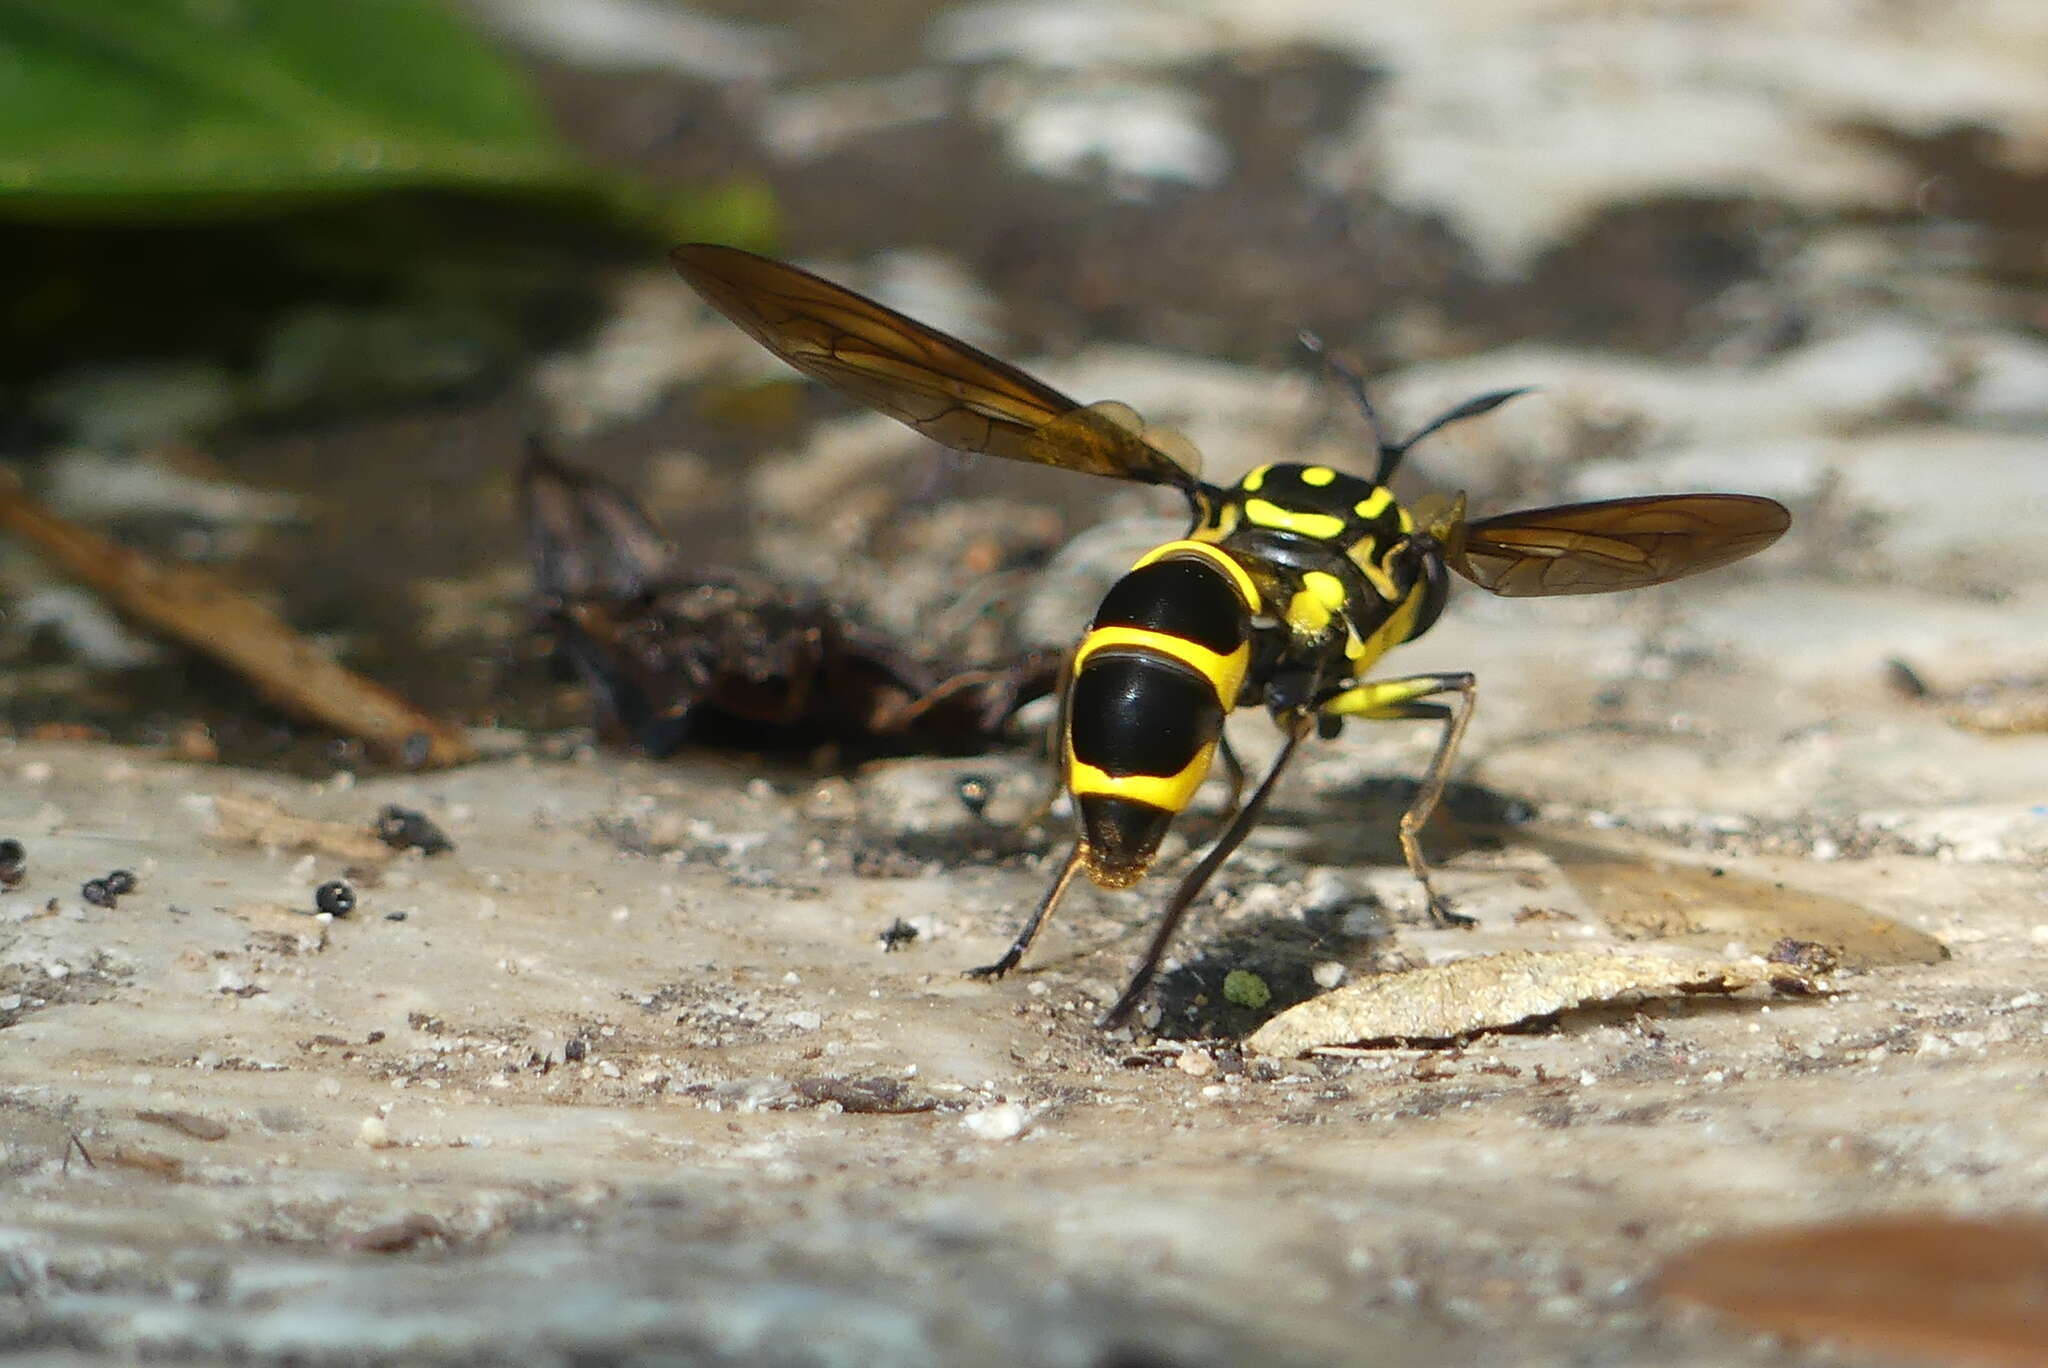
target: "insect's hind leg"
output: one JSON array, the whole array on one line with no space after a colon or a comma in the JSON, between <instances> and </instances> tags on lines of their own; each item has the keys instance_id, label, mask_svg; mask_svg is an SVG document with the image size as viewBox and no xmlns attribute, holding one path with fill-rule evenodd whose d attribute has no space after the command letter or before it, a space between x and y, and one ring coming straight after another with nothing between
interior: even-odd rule
<instances>
[{"instance_id":1,"label":"insect's hind leg","mask_svg":"<svg viewBox=\"0 0 2048 1368\"><path fill-rule=\"evenodd\" d=\"M1020 962L1053 909L1057 906L1075 875L1082 866L1085 847L1077 841L1051 886L1020 930L1009 949L995 962L965 971L965 976L973 979L992 980L1001 978Z\"/></svg>"},{"instance_id":2,"label":"insect's hind leg","mask_svg":"<svg viewBox=\"0 0 2048 1368\"><path fill-rule=\"evenodd\" d=\"M1452 911L1447 900L1436 891L1420 847L1419 835L1441 800L1455 753L1470 720L1477 695L1474 675L1463 672L1422 675L1350 685L1321 702L1320 712L1329 717L1358 717L1371 720L1438 720L1444 723L1439 741L1413 800L1400 819L1398 833L1403 855L1411 873L1423 888L1429 920L1440 926L1473 925L1473 919ZM1455 692L1459 697L1451 704L1427 701L1431 696Z\"/></svg>"}]
</instances>

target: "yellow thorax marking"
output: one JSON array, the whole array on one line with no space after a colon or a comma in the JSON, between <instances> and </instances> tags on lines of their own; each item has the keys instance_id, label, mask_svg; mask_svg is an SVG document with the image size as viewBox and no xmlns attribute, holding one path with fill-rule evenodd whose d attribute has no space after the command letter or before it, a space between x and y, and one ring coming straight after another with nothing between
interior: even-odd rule
<instances>
[{"instance_id":1,"label":"yellow thorax marking","mask_svg":"<svg viewBox=\"0 0 2048 1368\"><path fill-rule=\"evenodd\" d=\"M1375 538L1365 537L1347 550L1346 555L1361 572L1384 601L1391 603L1397 601L1400 595L1385 561L1400 544L1390 547L1385 558L1381 558Z\"/></svg>"},{"instance_id":2,"label":"yellow thorax marking","mask_svg":"<svg viewBox=\"0 0 2048 1368\"><path fill-rule=\"evenodd\" d=\"M1206 560L1221 569L1231 579L1248 611L1260 612L1261 598L1250 576L1234 557L1208 542L1189 540L1179 540L1165 543L1142 556L1131 568L1135 571L1164 559L1178 556ZM1219 529L1218 536L1227 531L1228 527Z\"/></svg>"},{"instance_id":3,"label":"yellow thorax marking","mask_svg":"<svg viewBox=\"0 0 2048 1368\"><path fill-rule=\"evenodd\" d=\"M1348 597L1341 582L1333 575L1320 571L1310 571L1303 575L1303 588L1292 597L1286 611L1286 620L1291 628L1305 635L1321 637L1335 615L1345 604Z\"/></svg>"},{"instance_id":4,"label":"yellow thorax marking","mask_svg":"<svg viewBox=\"0 0 2048 1368\"><path fill-rule=\"evenodd\" d=\"M1255 492L1262 488L1266 476L1271 469L1270 465L1263 465L1254 469L1245 476L1240 483L1240 489L1249 492Z\"/></svg>"},{"instance_id":5,"label":"yellow thorax marking","mask_svg":"<svg viewBox=\"0 0 2048 1368\"><path fill-rule=\"evenodd\" d=\"M1336 477L1336 470L1322 466L1311 466L1300 470L1299 477L1302 483L1314 487L1322 487L1331 484Z\"/></svg>"},{"instance_id":6,"label":"yellow thorax marking","mask_svg":"<svg viewBox=\"0 0 2048 1368\"><path fill-rule=\"evenodd\" d=\"M1354 673L1370 669L1373 663L1395 645L1406 640L1419 614L1422 595L1419 591L1410 594L1379 628L1353 650L1351 643L1347 643L1347 656L1352 661Z\"/></svg>"},{"instance_id":7,"label":"yellow thorax marking","mask_svg":"<svg viewBox=\"0 0 2048 1368\"><path fill-rule=\"evenodd\" d=\"M1120 648L1136 648L1166 656L1183 664L1216 687L1219 702L1227 709L1235 705L1249 662L1249 642L1225 656L1181 637L1142 628L1110 626L1093 629L1084 637L1076 654L1074 669L1077 674L1094 655L1104 650Z\"/></svg>"},{"instance_id":8,"label":"yellow thorax marking","mask_svg":"<svg viewBox=\"0 0 2048 1368\"><path fill-rule=\"evenodd\" d=\"M1362 519L1371 520L1383 513L1392 501L1392 495L1390 490L1382 486L1354 505L1354 513Z\"/></svg>"},{"instance_id":9,"label":"yellow thorax marking","mask_svg":"<svg viewBox=\"0 0 2048 1368\"><path fill-rule=\"evenodd\" d=\"M1333 540L1343 535L1346 525L1342 518L1329 514L1291 511L1269 501L1258 499L1249 499L1244 502L1245 517L1256 526L1290 532L1320 540Z\"/></svg>"},{"instance_id":10,"label":"yellow thorax marking","mask_svg":"<svg viewBox=\"0 0 2048 1368\"><path fill-rule=\"evenodd\" d=\"M1347 597L1344 587L1338 577L1323 571L1308 571L1302 576L1304 587L1333 612L1343 606Z\"/></svg>"}]
</instances>

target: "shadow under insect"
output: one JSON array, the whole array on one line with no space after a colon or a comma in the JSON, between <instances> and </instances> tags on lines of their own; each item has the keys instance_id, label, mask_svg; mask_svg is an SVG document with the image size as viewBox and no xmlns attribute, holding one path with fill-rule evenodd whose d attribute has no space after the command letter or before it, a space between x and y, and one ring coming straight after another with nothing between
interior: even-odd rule
<instances>
[{"instance_id":1,"label":"shadow under insect","mask_svg":"<svg viewBox=\"0 0 2048 1368\"><path fill-rule=\"evenodd\" d=\"M1384 904L1360 881L1336 898L1308 899L1299 913L1253 917L1203 935L1198 915L1194 948L1157 980L1158 1034L1167 1038L1241 1037L1270 1017L1329 988L1315 977L1319 966L1340 965L1349 979L1376 973L1378 953L1405 911ZM1400 868L1403 858L1396 832L1399 816L1411 806L1420 783L1407 777L1375 777L1313 799L1273 805L1263 832L1267 843L1284 846L1289 864L1364 872L1371 867ZM1502 830L1530 819L1530 808L1521 800L1473 783L1451 783L1420 838L1433 861L1444 861L1466 851L1499 849ZM1246 1002L1226 986L1231 974L1255 974L1263 1001ZM1228 878L1224 887L1247 891L1262 882L1257 876Z\"/></svg>"},{"instance_id":2,"label":"shadow under insect","mask_svg":"<svg viewBox=\"0 0 2048 1368\"><path fill-rule=\"evenodd\" d=\"M1318 797L1312 806L1277 809L1274 822L1299 832L1289 850L1307 865L1400 865L1402 853L1397 834L1399 818L1413 805L1421 783L1411 777L1374 777ZM1535 814L1525 801L1473 782L1448 782L1435 810L1419 836L1432 861L1447 860L1469 849L1492 850L1501 847L1499 829L1525 823Z\"/></svg>"},{"instance_id":3,"label":"shadow under insect","mask_svg":"<svg viewBox=\"0 0 2048 1368\"><path fill-rule=\"evenodd\" d=\"M635 502L620 489L536 449L520 470L520 495L541 618L560 658L589 689L602 738L659 758L688 745L770 751L804 751L836 745L853 758L909 754L974 754L1000 744L1016 709L1056 688L1062 653L1036 650L985 668L947 671L812 593L744 570L687 568Z\"/></svg>"}]
</instances>

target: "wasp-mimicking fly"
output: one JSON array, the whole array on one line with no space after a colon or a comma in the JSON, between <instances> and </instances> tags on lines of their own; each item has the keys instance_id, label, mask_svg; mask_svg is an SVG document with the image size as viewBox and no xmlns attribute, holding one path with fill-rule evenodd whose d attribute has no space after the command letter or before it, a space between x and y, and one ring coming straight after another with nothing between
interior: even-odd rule
<instances>
[{"instance_id":1,"label":"wasp-mimicking fly","mask_svg":"<svg viewBox=\"0 0 2048 1368\"><path fill-rule=\"evenodd\" d=\"M1078 872L1111 889L1133 885L1149 870L1172 821L1189 804L1220 750L1232 783L1232 819L1175 891L1135 972L1101 1024L1119 1023L1147 986L1180 920L1211 876L1250 831L1297 747L1312 731L1331 738L1348 718L1434 720L1442 727L1435 753L1398 829L1401 849L1435 923L1460 921L1434 887L1417 838L1438 802L1476 696L1471 673L1437 673L1373 680L1366 675L1386 650L1425 633L1443 610L1450 569L1497 595L1546 596L1644 588L1724 565L1766 548L1789 527L1789 512L1770 498L1714 493L1663 495L1556 506L1466 521L1463 495L1410 512L1386 485L1413 444L1448 424L1489 412L1522 390L1494 391L1459 404L1397 443L1378 438L1377 467L1368 479L1320 465L1261 465L1228 490L1202 481L1193 447L1115 402L1083 405L983 352L803 270L725 246L693 243L672 252L674 267L708 302L786 362L951 448L1178 489L1190 509L1188 533L1151 551L1109 591L1063 674L1059 755L1081 829L1069 856L1005 955L972 975L998 978L1018 963ZM1282 733L1282 746L1252 795L1239 806L1243 774L1223 735L1227 713L1263 704ZM1363 386L1347 375L1369 419Z\"/></svg>"}]
</instances>

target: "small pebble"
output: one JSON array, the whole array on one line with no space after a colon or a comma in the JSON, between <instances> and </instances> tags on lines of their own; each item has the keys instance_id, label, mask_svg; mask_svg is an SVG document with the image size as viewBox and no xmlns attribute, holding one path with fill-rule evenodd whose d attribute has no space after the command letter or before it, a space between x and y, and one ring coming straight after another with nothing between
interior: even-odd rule
<instances>
[{"instance_id":1,"label":"small pebble","mask_svg":"<svg viewBox=\"0 0 2048 1368\"><path fill-rule=\"evenodd\" d=\"M1012 1140L1024 1132L1030 1119L1024 1108L1015 1102L1005 1102L970 1112L962 1118L962 1126L976 1137L985 1141L998 1142Z\"/></svg>"},{"instance_id":2,"label":"small pebble","mask_svg":"<svg viewBox=\"0 0 2048 1368\"><path fill-rule=\"evenodd\" d=\"M959 799L971 814L977 817L984 816L993 791L993 785L987 777L979 775L966 775L958 780L956 789Z\"/></svg>"},{"instance_id":3,"label":"small pebble","mask_svg":"<svg viewBox=\"0 0 2048 1368\"><path fill-rule=\"evenodd\" d=\"M82 899L90 905L105 908L114 908L117 899L115 894L104 879L92 879L83 884L80 891Z\"/></svg>"},{"instance_id":4,"label":"small pebble","mask_svg":"<svg viewBox=\"0 0 2048 1368\"><path fill-rule=\"evenodd\" d=\"M317 912L340 918L347 917L357 905L356 891L344 880L331 880L317 887L314 896L314 904Z\"/></svg>"},{"instance_id":5,"label":"small pebble","mask_svg":"<svg viewBox=\"0 0 2048 1368\"><path fill-rule=\"evenodd\" d=\"M395 850L417 849L429 857L454 850L453 843L436 823L418 811L395 805L386 805L380 811L374 825L375 836Z\"/></svg>"},{"instance_id":6,"label":"small pebble","mask_svg":"<svg viewBox=\"0 0 2048 1368\"><path fill-rule=\"evenodd\" d=\"M130 871L123 869L117 869L104 876L101 881L114 896L118 897L133 892L137 886L136 876Z\"/></svg>"}]
</instances>

